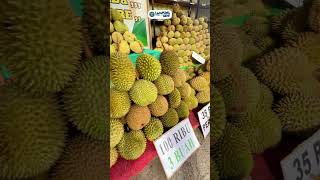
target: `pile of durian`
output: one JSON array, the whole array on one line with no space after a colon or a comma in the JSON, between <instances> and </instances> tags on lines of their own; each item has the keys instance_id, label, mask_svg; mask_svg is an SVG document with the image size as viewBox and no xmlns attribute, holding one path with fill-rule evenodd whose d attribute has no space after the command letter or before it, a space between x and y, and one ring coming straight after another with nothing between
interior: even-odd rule
<instances>
[{"instance_id":1,"label":"pile of durian","mask_svg":"<svg viewBox=\"0 0 320 180\"><path fill-rule=\"evenodd\" d=\"M179 61L175 61L179 56L173 51L166 50L161 53L160 60L148 54L142 54L137 58L135 67L126 54L117 52L111 55L110 62L110 79L112 84L110 92L110 116L111 120L110 131L110 168L116 163L119 156L126 160L134 160L142 156L146 149L146 140L153 141L162 135L164 131L174 126L181 120L189 117L189 111L195 109L200 104L204 104L210 102L210 71L204 66L198 76L188 79L186 72L180 69Z\"/></svg>"},{"instance_id":2,"label":"pile of durian","mask_svg":"<svg viewBox=\"0 0 320 180\"><path fill-rule=\"evenodd\" d=\"M111 19L110 24L110 33L112 33L110 39L110 54L112 54L115 52L119 52L125 54L130 54L131 52L138 53L142 53L143 51L144 46L142 42L136 38L136 37L133 33L129 32L127 25L124 23L122 14L117 10L115 9L111 9L110 14Z\"/></svg>"},{"instance_id":3,"label":"pile of durian","mask_svg":"<svg viewBox=\"0 0 320 180\"><path fill-rule=\"evenodd\" d=\"M172 19L164 20L164 25L160 26L160 32L156 40L156 46L155 50L161 50L159 51L168 50L172 50L176 51L179 57L178 60L181 66L191 66L193 65L191 57L193 51L201 55L206 60L210 59L210 35L208 27L207 18L205 17L201 17L197 19L186 16L183 11L177 3L173 7L173 15Z\"/></svg>"},{"instance_id":4,"label":"pile of durian","mask_svg":"<svg viewBox=\"0 0 320 180\"><path fill-rule=\"evenodd\" d=\"M254 164L252 154L263 153L266 149L276 146L281 140L282 134L298 137L308 137L320 127L320 85L319 81L320 39L320 10L320 0L309 0L304 3L303 7L283 10L279 15L272 16L268 13L256 13L269 11L267 9L261 10L262 0L259 5L249 10L251 16L242 27L229 26L223 23L229 8L223 1L215 1L211 4L215 12L211 19L213 26L213 53L216 59L213 64L213 72L214 76L213 83L215 87L212 91L213 95L213 112L211 119L213 137L211 147L213 153L212 160L212 169L215 175L215 179L241 179L249 176ZM253 0L235 2L235 7L242 3L253 3Z\"/></svg>"},{"instance_id":5,"label":"pile of durian","mask_svg":"<svg viewBox=\"0 0 320 180\"><path fill-rule=\"evenodd\" d=\"M50 179L54 180L71 179L108 179L108 157L106 153L107 147L107 94L108 89L107 82L107 59L104 55L108 35L105 31L106 23L106 13L104 1L85 0L83 21L76 17L69 1L65 0L50 1L42 0L31 0L27 2L22 0L3 0L0 4L0 47L0 63L9 68L15 80L11 84L0 87L0 179L29 179ZM97 47L91 51L94 57L81 57L83 39L89 39L93 42L100 43L88 43L88 47ZM93 17L104 17L100 22Z\"/></svg>"}]
</instances>

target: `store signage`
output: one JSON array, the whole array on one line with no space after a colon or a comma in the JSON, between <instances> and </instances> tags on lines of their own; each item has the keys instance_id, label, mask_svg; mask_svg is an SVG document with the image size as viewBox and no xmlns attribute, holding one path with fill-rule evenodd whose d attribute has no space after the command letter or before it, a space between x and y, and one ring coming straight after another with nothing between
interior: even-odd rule
<instances>
[{"instance_id":1,"label":"store signage","mask_svg":"<svg viewBox=\"0 0 320 180\"><path fill-rule=\"evenodd\" d=\"M145 48L151 48L150 26L150 20L146 17L148 17L148 0L110 0L110 8L115 9L120 13L121 13L124 20L124 22L128 27L129 31L136 35L137 38L143 43Z\"/></svg>"},{"instance_id":2,"label":"store signage","mask_svg":"<svg viewBox=\"0 0 320 180\"><path fill-rule=\"evenodd\" d=\"M192 57L196 60L202 64L205 64L205 60L202 56L197 53L193 51L192 53Z\"/></svg>"},{"instance_id":3,"label":"store signage","mask_svg":"<svg viewBox=\"0 0 320 180\"><path fill-rule=\"evenodd\" d=\"M196 137L190 122L188 118L187 118L176 125L165 133L154 142L155 147L158 154L166 175L168 179L178 170L187 159L191 156L193 152L200 147L200 145Z\"/></svg>"},{"instance_id":4,"label":"store signage","mask_svg":"<svg viewBox=\"0 0 320 180\"><path fill-rule=\"evenodd\" d=\"M150 10L148 13L148 17L151 19L160 20L171 19L172 17L172 11L170 10Z\"/></svg>"},{"instance_id":5,"label":"store signage","mask_svg":"<svg viewBox=\"0 0 320 180\"><path fill-rule=\"evenodd\" d=\"M198 112L198 116L202 131L202 132L204 136L204 138L205 136L206 138L210 131L210 103L209 103Z\"/></svg>"},{"instance_id":6,"label":"store signage","mask_svg":"<svg viewBox=\"0 0 320 180\"><path fill-rule=\"evenodd\" d=\"M315 177L320 175L320 130L319 130L311 137L295 148L293 152L283 159L281 162L282 171L283 171L284 180L313 180L314 178Z\"/></svg>"},{"instance_id":7,"label":"store signage","mask_svg":"<svg viewBox=\"0 0 320 180\"><path fill-rule=\"evenodd\" d=\"M299 7L303 6L303 1L305 0L286 0L288 3L295 7Z\"/></svg>"}]
</instances>

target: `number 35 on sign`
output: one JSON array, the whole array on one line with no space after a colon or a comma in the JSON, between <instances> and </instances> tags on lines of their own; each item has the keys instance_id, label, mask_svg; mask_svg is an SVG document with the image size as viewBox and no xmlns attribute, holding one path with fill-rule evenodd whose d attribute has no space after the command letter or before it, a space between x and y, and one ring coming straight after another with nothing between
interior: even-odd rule
<instances>
[{"instance_id":1,"label":"number 35 on sign","mask_svg":"<svg viewBox=\"0 0 320 180\"><path fill-rule=\"evenodd\" d=\"M209 133L210 131L210 103L209 103L198 112L199 121L201 126L202 132L205 138Z\"/></svg>"},{"instance_id":2,"label":"number 35 on sign","mask_svg":"<svg viewBox=\"0 0 320 180\"><path fill-rule=\"evenodd\" d=\"M281 161L281 165L283 173L284 179L287 180L314 180L315 178L316 177L320 175L320 130L319 130L311 137L298 146L295 150Z\"/></svg>"}]
</instances>

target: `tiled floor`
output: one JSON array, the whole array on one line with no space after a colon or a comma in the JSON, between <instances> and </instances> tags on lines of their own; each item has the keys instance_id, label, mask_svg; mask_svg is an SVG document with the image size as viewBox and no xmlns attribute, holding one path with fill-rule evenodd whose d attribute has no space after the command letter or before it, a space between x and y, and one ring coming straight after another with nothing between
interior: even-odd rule
<instances>
[{"instance_id":1,"label":"tiled floor","mask_svg":"<svg viewBox=\"0 0 320 180\"><path fill-rule=\"evenodd\" d=\"M170 180L210 180L210 139L209 135L205 140L200 130L196 128L195 133L201 145L199 149L188 159L178 171L174 174ZM160 158L156 158L138 175L131 180L165 180L166 177L159 159Z\"/></svg>"}]
</instances>

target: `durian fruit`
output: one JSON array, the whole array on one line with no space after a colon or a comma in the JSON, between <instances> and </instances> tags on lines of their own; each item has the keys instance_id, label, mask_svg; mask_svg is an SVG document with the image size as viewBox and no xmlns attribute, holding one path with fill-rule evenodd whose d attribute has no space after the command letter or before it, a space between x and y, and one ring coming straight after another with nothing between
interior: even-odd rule
<instances>
[{"instance_id":1,"label":"durian fruit","mask_svg":"<svg viewBox=\"0 0 320 180\"><path fill-rule=\"evenodd\" d=\"M61 154L63 150L66 132L67 128L62 115L59 111L58 103L51 97L44 97L40 98L34 97L30 94L21 91L15 87L1 87L0 90L0 145L0 179L16 179L32 177L49 170L54 164Z\"/></svg>"},{"instance_id":2,"label":"durian fruit","mask_svg":"<svg viewBox=\"0 0 320 180\"><path fill-rule=\"evenodd\" d=\"M177 89L177 87L181 87L186 81L186 75L184 71L180 69L176 69L178 70L174 73L174 76L172 76L174 83L174 85Z\"/></svg>"},{"instance_id":3,"label":"durian fruit","mask_svg":"<svg viewBox=\"0 0 320 180\"><path fill-rule=\"evenodd\" d=\"M159 78L155 80L154 83L156 86L159 94L162 95L167 95L171 93L174 89L174 83L173 79L169 76L164 74L162 74L158 77Z\"/></svg>"},{"instance_id":4,"label":"durian fruit","mask_svg":"<svg viewBox=\"0 0 320 180\"><path fill-rule=\"evenodd\" d=\"M157 118L152 117L150 122L144 127L144 133L146 137L149 141L153 141L155 140L162 135L164 130L163 127L162 122Z\"/></svg>"},{"instance_id":5,"label":"durian fruit","mask_svg":"<svg viewBox=\"0 0 320 180\"><path fill-rule=\"evenodd\" d=\"M316 69L313 65L308 62L306 55L296 48L290 47L282 47L266 54L255 62L255 67L254 69L255 73L260 80L274 91L278 93L283 95L292 94L310 94L308 95L318 94L319 85L316 81L312 76L312 72Z\"/></svg>"},{"instance_id":6,"label":"durian fruit","mask_svg":"<svg viewBox=\"0 0 320 180\"><path fill-rule=\"evenodd\" d=\"M136 69L137 69L139 74L142 78L146 80L153 81L157 79L160 75L161 71L161 65L159 61L154 57L148 54L142 54L137 58L136 65Z\"/></svg>"},{"instance_id":7,"label":"durian fruit","mask_svg":"<svg viewBox=\"0 0 320 180\"><path fill-rule=\"evenodd\" d=\"M181 120L182 119L189 117L189 108L188 104L183 101L181 101L180 105L175 109L178 114L178 116Z\"/></svg>"},{"instance_id":8,"label":"durian fruit","mask_svg":"<svg viewBox=\"0 0 320 180\"><path fill-rule=\"evenodd\" d=\"M269 148L278 144L281 140L281 124L279 119L275 113L271 109L261 108L256 108L256 109L244 115L241 115L233 119L234 123L232 123L241 129L241 130L246 136L249 142L252 153L258 154Z\"/></svg>"},{"instance_id":9,"label":"durian fruit","mask_svg":"<svg viewBox=\"0 0 320 180\"><path fill-rule=\"evenodd\" d=\"M261 83L260 84L260 96L259 101L258 103L260 107L269 108L271 108L273 103L274 97L273 99L273 95L271 91L268 87Z\"/></svg>"},{"instance_id":10,"label":"durian fruit","mask_svg":"<svg viewBox=\"0 0 320 180\"><path fill-rule=\"evenodd\" d=\"M179 91L176 87L171 94L170 92L169 96L168 94L169 103L169 107L172 108L176 108L180 105L181 101L181 96Z\"/></svg>"},{"instance_id":11,"label":"durian fruit","mask_svg":"<svg viewBox=\"0 0 320 180\"><path fill-rule=\"evenodd\" d=\"M124 128L122 122L118 119L111 119L110 122L110 148L114 148L120 141L124 133Z\"/></svg>"},{"instance_id":12,"label":"durian fruit","mask_svg":"<svg viewBox=\"0 0 320 180\"><path fill-rule=\"evenodd\" d=\"M106 57L100 56L86 60L80 67L79 70L74 79L68 88L64 92L64 96L63 98L65 111L71 122L80 130L84 133L98 139L105 140L107 136L107 112L108 102L105 100L108 98L107 71L107 61Z\"/></svg>"},{"instance_id":13,"label":"durian fruit","mask_svg":"<svg viewBox=\"0 0 320 180\"><path fill-rule=\"evenodd\" d=\"M72 76L75 72L79 63L81 48L81 42L80 21L75 15L68 1L42 1L30 0L27 4L22 1L16 1L13 3L9 0L4 0L1 4L2 7L0 20L1 24L5 24L6 28L2 28L0 40L1 47L0 52L1 56L0 63L12 68L10 68L16 79L15 84L21 88L37 96L43 96L58 92L65 88L72 79Z\"/></svg>"},{"instance_id":14,"label":"durian fruit","mask_svg":"<svg viewBox=\"0 0 320 180\"><path fill-rule=\"evenodd\" d=\"M123 40L119 43L119 45L118 49L120 53L127 54L127 55L130 54L130 47L127 41Z\"/></svg>"},{"instance_id":15,"label":"durian fruit","mask_svg":"<svg viewBox=\"0 0 320 180\"><path fill-rule=\"evenodd\" d=\"M160 61L162 69L162 73L172 76L174 76L179 67L179 62L177 61L178 57L176 53L173 51L163 51L160 56Z\"/></svg>"},{"instance_id":16,"label":"durian fruit","mask_svg":"<svg viewBox=\"0 0 320 180\"><path fill-rule=\"evenodd\" d=\"M151 118L151 114L150 111L147 106L143 106L133 105L128 113L126 117L127 123L130 129L135 130L139 130L141 129L148 124Z\"/></svg>"},{"instance_id":17,"label":"durian fruit","mask_svg":"<svg viewBox=\"0 0 320 180\"><path fill-rule=\"evenodd\" d=\"M113 54L117 52L118 50L118 48L116 44L111 44L110 47L110 54Z\"/></svg>"},{"instance_id":18,"label":"durian fruit","mask_svg":"<svg viewBox=\"0 0 320 180\"><path fill-rule=\"evenodd\" d=\"M260 95L260 86L259 82L252 72L248 68L241 67L239 72L235 72L227 78L215 84L220 91L224 99L226 107L226 111L228 116L233 116L248 112L253 109L255 109L259 101Z\"/></svg>"},{"instance_id":19,"label":"durian fruit","mask_svg":"<svg viewBox=\"0 0 320 180\"><path fill-rule=\"evenodd\" d=\"M51 177L52 180L73 179L105 179L109 178L108 171L110 164L106 163L108 162L108 156L106 150L109 148L106 141L102 141L91 139L83 135L79 135L71 139L70 139L62 155L52 170Z\"/></svg>"},{"instance_id":20,"label":"durian fruit","mask_svg":"<svg viewBox=\"0 0 320 180\"><path fill-rule=\"evenodd\" d=\"M280 35L284 28L283 25L284 27L284 25L292 15L294 13L293 9L285 9L282 11L277 15L271 17L271 29L273 33Z\"/></svg>"},{"instance_id":21,"label":"durian fruit","mask_svg":"<svg viewBox=\"0 0 320 180\"><path fill-rule=\"evenodd\" d=\"M320 109L320 101L319 97L291 96L287 96L279 101L275 106L274 111L277 113L282 125L282 130L285 132L298 134L305 133L315 130L320 126L320 122L319 118L320 114L319 107Z\"/></svg>"},{"instance_id":22,"label":"durian fruit","mask_svg":"<svg viewBox=\"0 0 320 180\"><path fill-rule=\"evenodd\" d=\"M308 58L308 61L318 67L320 67L320 58L319 60L320 55L319 50L320 52L320 47L319 43L320 39L320 35L316 33L310 32L304 32L306 33L301 33L297 38L296 40L287 43L291 45L289 46L295 47L302 51Z\"/></svg>"},{"instance_id":23,"label":"durian fruit","mask_svg":"<svg viewBox=\"0 0 320 180\"><path fill-rule=\"evenodd\" d=\"M89 46L91 47L91 50L95 52L95 55L106 55L106 50L108 34L105 28L107 27L108 21L106 15L108 11L105 7L106 0L86 0L83 5L84 9L83 8L82 24L85 31L90 39L86 42L89 42ZM122 20L118 14L113 12L115 12L116 11L111 11L112 16L113 15L114 20Z\"/></svg>"},{"instance_id":24,"label":"durian fruit","mask_svg":"<svg viewBox=\"0 0 320 180\"><path fill-rule=\"evenodd\" d=\"M212 134L210 135L213 137L212 141L215 142L221 137L225 128L226 121L226 112L224 100L221 94L217 88L213 88L212 93L213 100L212 107L212 112L210 118L211 130L210 130Z\"/></svg>"},{"instance_id":25,"label":"durian fruit","mask_svg":"<svg viewBox=\"0 0 320 180\"><path fill-rule=\"evenodd\" d=\"M197 91L203 91L209 88L209 83L204 77L198 76L196 77L191 80L190 79L190 84L192 88L193 88Z\"/></svg>"},{"instance_id":26,"label":"durian fruit","mask_svg":"<svg viewBox=\"0 0 320 180\"><path fill-rule=\"evenodd\" d=\"M211 82L210 79L210 72L204 72L200 74L200 76L205 78L207 81L208 82L210 83Z\"/></svg>"},{"instance_id":27,"label":"durian fruit","mask_svg":"<svg viewBox=\"0 0 320 180\"><path fill-rule=\"evenodd\" d=\"M130 43L136 40L137 39L135 35L132 33L128 31L126 31L123 35L124 40L125 40Z\"/></svg>"},{"instance_id":28,"label":"durian fruit","mask_svg":"<svg viewBox=\"0 0 320 180\"><path fill-rule=\"evenodd\" d=\"M231 75L231 73L238 69L241 63L241 59L243 51L243 46L239 37L237 33L232 28L225 25L216 25L212 34L213 36L213 41L214 41L212 49L216 60L214 64L213 62L213 82L217 82Z\"/></svg>"},{"instance_id":29,"label":"durian fruit","mask_svg":"<svg viewBox=\"0 0 320 180\"><path fill-rule=\"evenodd\" d=\"M228 123L226 127L225 131L223 135L213 147L212 151L213 152L213 158L219 172L220 178L225 179L242 179L250 175L254 163L253 158L250 151L250 145L246 136L242 133L240 129Z\"/></svg>"},{"instance_id":30,"label":"durian fruit","mask_svg":"<svg viewBox=\"0 0 320 180\"><path fill-rule=\"evenodd\" d=\"M142 130L132 130L134 131L126 132L125 133L119 144L117 146L118 151L121 157L127 160L133 160L137 159L145 152L146 146L146 140L145 135L144 135Z\"/></svg>"},{"instance_id":31,"label":"durian fruit","mask_svg":"<svg viewBox=\"0 0 320 180\"><path fill-rule=\"evenodd\" d=\"M116 31L122 34L126 32L127 30L128 32L128 28L123 22L119 21L114 21L114 23L113 24Z\"/></svg>"},{"instance_id":32,"label":"durian fruit","mask_svg":"<svg viewBox=\"0 0 320 180\"><path fill-rule=\"evenodd\" d=\"M121 33L117 32L113 32L111 36L112 36L112 41L115 43L120 44L124 39Z\"/></svg>"},{"instance_id":33,"label":"durian fruit","mask_svg":"<svg viewBox=\"0 0 320 180\"><path fill-rule=\"evenodd\" d=\"M131 89L130 88L129 94L132 101L136 104L140 106L146 106L154 102L157 98L158 91L156 86L151 82L146 80L142 80L142 79L136 81Z\"/></svg>"},{"instance_id":34,"label":"durian fruit","mask_svg":"<svg viewBox=\"0 0 320 180\"><path fill-rule=\"evenodd\" d=\"M196 94L196 98L198 99L198 103L202 104L210 102L210 90L209 88L203 91L201 91Z\"/></svg>"},{"instance_id":35,"label":"durian fruit","mask_svg":"<svg viewBox=\"0 0 320 180\"><path fill-rule=\"evenodd\" d=\"M191 90L192 92L191 88L192 89L190 85L187 83L183 83L182 86L177 88L179 90L181 98L185 98L191 95Z\"/></svg>"},{"instance_id":36,"label":"durian fruit","mask_svg":"<svg viewBox=\"0 0 320 180\"><path fill-rule=\"evenodd\" d=\"M129 45L131 50L136 53L142 53L144 48L142 43L139 41L134 41L129 43L131 44Z\"/></svg>"},{"instance_id":37,"label":"durian fruit","mask_svg":"<svg viewBox=\"0 0 320 180\"><path fill-rule=\"evenodd\" d=\"M133 85L135 81L136 77L136 72L133 65L131 61L126 54L118 53L114 53L116 54L111 54L110 59L110 79L115 88L116 89L120 91L129 91L130 89Z\"/></svg>"},{"instance_id":38,"label":"durian fruit","mask_svg":"<svg viewBox=\"0 0 320 180\"><path fill-rule=\"evenodd\" d=\"M111 167L116 164L117 160L119 155L116 149L117 148L112 148L110 151L110 167Z\"/></svg>"},{"instance_id":39,"label":"durian fruit","mask_svg":"<svg viewBox=\"0 0 320 180\"><path fill-rule=\"evenodd\" d=\"M169 108L165 115L161 116L160 119L164 127L169 128L174 126L179 122L179 118L178 114L175 109L171 108Z\"/></svg>"},{"instance_id":40,"label":"durian fruit","mask_svg":"<svg viewBox=\"0 0 320 180\"><path fill-rule=\"evenodd\" d=\"M169 105L167 100L164 96L158 95L158 96L155 102L154 102L148 106L152 115L152 116L156 116L157 117L162 116L167 112Z\"/></svg>"},{"instance_id":41,"label":"durian fruit","mask_svg":"<svg viewBox=\"0 0 320 180\"><path fill-rule=\"evenodd\" d=\"M116 9L111 9L111 17L113 21L119 21L123 22L123 17L121 13ZM102 9L104 9L103 4L102 7L101 5Z\"/></svg>"},{"instance_id":42,"label":"durian fruit","mask_svg":"<svg viewBox=\"0 0 320 180\"><path fill-rule=\"evenodd\" d=\"M308 21L309 27L314 31L319 33L320 31L320 13L319 15L320 7L320 1L318 0L313 0L312 3L312 4L309 10Z\"/></svg>"}]
</instances>

